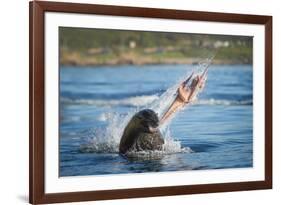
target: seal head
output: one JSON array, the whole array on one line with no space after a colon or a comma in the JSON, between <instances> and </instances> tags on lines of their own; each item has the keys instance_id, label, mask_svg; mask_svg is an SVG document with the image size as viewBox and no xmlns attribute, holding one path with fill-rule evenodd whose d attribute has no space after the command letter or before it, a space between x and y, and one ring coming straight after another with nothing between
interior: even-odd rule
<instances>
[{"instance_id":1,"label":"seal head","mask_svg":"<svg viewBox=\"0 0 281 205\"><path fill-rule=\"evenodd\" d=\"M157 115L153 110L149 109L144 109L135 114L131 119L124 130L120 143L119 148L119 153L125 154L130 151L138 151L157 150L161 150L164 143L162 136L158 128L159 124L159 119Z\"/></svg>"}]
</instances>

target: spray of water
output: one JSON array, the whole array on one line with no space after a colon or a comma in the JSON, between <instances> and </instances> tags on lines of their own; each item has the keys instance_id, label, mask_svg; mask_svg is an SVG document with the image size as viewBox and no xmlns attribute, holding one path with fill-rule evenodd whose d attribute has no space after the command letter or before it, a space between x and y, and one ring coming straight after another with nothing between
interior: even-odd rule
<instances>
[{"instance_id":1,"label":"spray of water","mask_svg":"<svg viewBox=\"0 0 281 205\"><path fill-rule=\"evenodd\" d=\"M100 117L102 120L107 122L108 126L106 128L100 129L95 128L87 133L87 138L86 142L79 148L83 152L106 153L117 153L119 150L119 144L123 131L127 124L134 114L140 110L139 106L138 108L130 109L130 111L124 115L120 115L119 113L107 113ZM193 152L190 148L186 147L182 147L180 141L175 140L175 137L172 136L170 130L169 125L172 119L169 120L159 128L164 138L165 142L161 151L139 152L138 155L145 156L156 156L166 154L176 153L183 152ZM158 115L159 117L162 116L174 100L176 97L176 92L180 83L184 81L190 74L190 70L185 76L181 78L171 87L164 92L161 96L153 98L146 102L142 109L147 108L154 110ZM208 58L198 64L194 69L196 72L200 72L204 69L211 64L212 58ZM135 156L135 153L131 154Z\"/></svg>"}]
</instances>

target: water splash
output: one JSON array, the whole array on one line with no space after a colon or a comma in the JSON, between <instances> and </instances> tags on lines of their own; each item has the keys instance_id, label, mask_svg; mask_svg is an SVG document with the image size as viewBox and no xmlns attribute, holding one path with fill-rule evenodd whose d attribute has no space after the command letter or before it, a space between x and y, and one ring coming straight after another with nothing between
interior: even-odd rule
<instances>
[{"instance_id":1,"label":"water splash","mask_svg":"<svg viewBox=\"0 0 281 205\"><path fill-rule=\"evenodd\" d=\"M86 133L82 134L87 137L86 143L82 144L80 148L80 152L93 153L119 153L119 143L124 130L129 121L133 116L136 112L140 111L140 108L133 109L124 115L120 115L119 113L107 113L100 116L100 120L105 121L109 124L105 129L103 128L97 128L90 130ZM164 143L162 151L138 152L139 153L132 152L127 155L131 157L136 157L136 156L144 158L150 158L159 157L165 154L177 153L182 152L191 152L191 148L182 148L180 141L176 141L172 136L168 124L159 128L164 138ZM147 105L146 109L147 108L152 109L157 103L153 102L152 105ZM159 111L166 106L162 105L154 108ZM159 98L155 101L159 103Z\"/></svg>"},{"instance_id":2,"label":"water splash","mask_svg":"<svg viewBox=\"0 0 281 205\"><path fill-rule=\"evenodd\" d=\"M86 135L87 141L88 142L80 146L80 151L83 152L105 153L118 153L119 151L119 143L125 127L131 118L137 110L133 111L133 110L124 115L121 115L117 113L107 113L107 115L104 120L108 122L108 126L105 128L97 128L90 130Z\"/></svg>"},{"instance_id":3,"label":"water splash","mask_svg":"<svg viewBox=\"0 0 281 205\"><path fill-rule=\"evenodd\" d=\"M101 104L104 103L108 105L131 105L138 108L131 109L128 113L122 115L118 113L107 113L100 116L100 120L107 122L108 126L106 128L96 129L91 130L87 135L87 143L82 144L79 151L83 152L106 153L119 153L119 143L124 130L127 124L134 114L142 109L147 108L154 110L158 114L159 118L164 114L176 97L176 92L180 83L184 80L191 74L190 71L187 74L177 81L173 86L168 89L160 96L156 95L146 96L142 96L124 99L119 101L115 100L103 102L93 101L79 101L79 103L87 103L85 104L97 103ZM170 118L165 124L160 127L160 130L164 138L164 144L162 150L158 151L153 151L137 152L128 153L128 156L134 157L139 156L150 158L153 156L157 158L163 155L168 154L183 152L193 152L190 148L181 146L181 142L176 140L174 136L172 136L169 127L171 120ZM211 64L211 59L207 59L197 65L195 69L200 72Z\"/></svg>"}]
</instances>

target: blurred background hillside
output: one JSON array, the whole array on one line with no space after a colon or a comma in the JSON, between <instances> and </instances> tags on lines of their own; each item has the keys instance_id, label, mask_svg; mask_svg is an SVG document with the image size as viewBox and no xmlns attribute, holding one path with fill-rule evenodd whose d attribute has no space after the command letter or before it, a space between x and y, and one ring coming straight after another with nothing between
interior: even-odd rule
<instances>
[{"instance_id":1,"label":"blurred background hillside","mask_svg":"<svg viewBox=\"0 0 281 205\"><path fill-rule=\"evenodd\" d=\"M252 64L252 37L240 36L212 35L193 34L154 32L134 31L128 31L101 29L94 29L76 28L60 27L59 32L60 56L60 65L67 65L89 66L102 65L113 65L132 64L136 65L151 64L193 64L210 55L216 53L213 64Z\"/></svg>"}]
</instances>

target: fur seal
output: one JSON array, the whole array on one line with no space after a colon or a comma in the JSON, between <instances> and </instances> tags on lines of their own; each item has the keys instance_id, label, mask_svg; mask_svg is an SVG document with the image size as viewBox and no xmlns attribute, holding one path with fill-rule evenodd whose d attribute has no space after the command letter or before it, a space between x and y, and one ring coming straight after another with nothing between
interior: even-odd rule
<instances>
[{"instance_id":1,"label":"fur seal","mask_svg":"<svg viewBox=\"0 0 281 205\"><path fill-rule=\"evenodd\" d=\"M127 152L134 151L161 150L164 143L164 140L158 128L159 124L159 119L157 115L153 110L149 109L144 109L135 114L131 119L125 128L122 137L120 141L119 150L120 154L126 154Z\"/></svg>"}]
</instances>

